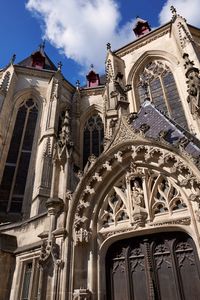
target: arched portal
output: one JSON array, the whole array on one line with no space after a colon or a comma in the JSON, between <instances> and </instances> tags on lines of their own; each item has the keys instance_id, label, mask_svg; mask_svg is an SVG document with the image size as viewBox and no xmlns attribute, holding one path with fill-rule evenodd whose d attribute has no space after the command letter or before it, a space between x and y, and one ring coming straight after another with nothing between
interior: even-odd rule
<instances>
[{"instance_id":1,"label":"arched portal","mask_svg":"<svg viewBox=\"0 0 200 300\"><path fill-rule=\"evenodd\" d=\"M190 236L182 232L166 232L161 234L159 233L140 237L136 237L118 241L112 244L107 251L106 260L106 300L140 300L153 299L166 300L171 299L176 300L189 299L194 300L199 298L200 290L199 279L199 264L194 243Z\"/></svg>"},{"instance_id":2,"label":"arched portal","mask_svg":"<svg viewBox=\"0 0 200 300\"><path fill-rule=\"evenodd\" d=\"M193 238L199 252L199 226L197 218L199 209L196 201L198 192L200 188L199 171L193 163L188 164L188 160L179 150L173 151L171 146L157 141L156 145L136 132L130 130L123 119L118 132L115 136L111 147L106 149L86 170L73 197L73 203L70 209L68 223L69 241L73 239L73 247L69 246L69 250L73 252L73 271L68 279L73 281L72 293L77 296L86 293L93 300L116 300L112 294L107 295L109 278L107 274L107 286L106 279L108 260L106 260L106 254L111 244L123 239L138 239L143 244L143 236L149 238L150 242L147 248L155 247L150 237L159 233L162 239L165 232L185 231ZM123 294L121 300L131 299L133 287L129 286L127 299ZM184 299L181 295L174 299ZM172 240L170 234L166 239ZM196 253L195 247L191 250ZM193 276L193 271L188 271ZM156 299L153 295L151 299ZM175 261L175 256L172 256Z\"/></svg>"}]
</instances>

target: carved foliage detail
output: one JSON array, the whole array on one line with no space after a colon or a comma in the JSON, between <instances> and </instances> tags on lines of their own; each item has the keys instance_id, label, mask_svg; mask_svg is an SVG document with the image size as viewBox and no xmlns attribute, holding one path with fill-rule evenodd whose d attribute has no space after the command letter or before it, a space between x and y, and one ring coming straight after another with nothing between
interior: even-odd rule
<instances>
[{"instance_id":1,"label":"carved foliage detail","mask_svg":"<svg viewBox=\"0 0 200 300\"><path fill-rule=\"evenodd\" d=\"M2 81L0 85L0 91L1 91L5 93L8 91L9 81L10 83L10 77L11 75L9 71L7 71L4 76Z\"/></svg>"},{"instance_id":2,"label":"carved foliage detail","mask_svg":"<svg viewBox=\"0 0 200 300\"><path fill-rule=\"evenodd\" d=\"M152 174L154 175L149 177L148 184L151 195L150 197L152 206L152 212L154 215L166 212L170 212L171 213L176 210L182 209L186 207L186 205L183 200L180 192L172 181L162 175L160 175Z\"/></svg>"},{"instance_id":3,"label":"carved foliage detail","mask_svg":"<svg viewBox=\"0 0 200 300\"><path fill-rule=\"evenodd\" d=\"M178 210L183 210L187 208L181 190L173 180L157 171L149 170L145 168L134 168L131 166L130 170L119 180L110 192L105 198L103 203L104 203L99 215L99 220L102 227L116 226L121 223L128 222L132 225L145 226L146 219L154 220L155 216L165 213L170 215L174 214Z\"/></svg>"},{"instance_id":4,"label":"carved foliage detail","mask_svg":"<svg viewBox=\"0 0 200 300\"><path fill-rule=\"evenodd\" d=\"M195 119L196 118L199 116L200 112L200 80L199 69L195 67L194 66L194 62L189 59L189 56L186 52L183 56L183 57L185 61L184 68L185 66L186 71L185 75L187 79L186 84L187 82L188 91L187 89L188 93L187 101L189 105L191 113Z\"/></svg>"}]
</instances>

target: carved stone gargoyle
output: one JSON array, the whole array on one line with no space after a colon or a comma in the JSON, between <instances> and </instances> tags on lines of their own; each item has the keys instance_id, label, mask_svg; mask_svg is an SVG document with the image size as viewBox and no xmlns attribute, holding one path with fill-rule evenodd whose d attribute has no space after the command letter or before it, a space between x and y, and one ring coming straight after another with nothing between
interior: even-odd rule
<instances>
[{"instance_id":1,"label":"carved stone gargoyle","mask_svg":"<svg viewBox=\"0 0 200 300\"><path fill-rule=\"evenodd\" d=\"M43 242L41 246L39 261L39 263L42 267L43 266L46 264L47 264L49 258L52 257L54 264L59 265L57 266L61 266L63 265L63 261L60 258L60 248L58 244L56 244L54 236L50 241L47 240L43 240Z\"/></svg>"}]
</instances>

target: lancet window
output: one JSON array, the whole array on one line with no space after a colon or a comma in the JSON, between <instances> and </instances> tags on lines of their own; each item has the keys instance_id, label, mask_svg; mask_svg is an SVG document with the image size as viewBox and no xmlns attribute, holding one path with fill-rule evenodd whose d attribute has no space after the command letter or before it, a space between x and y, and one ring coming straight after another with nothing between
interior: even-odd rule
<instances>
[{"instance_id":1,"label":"lancet window","mask_svg":"<svg viewBox=\"0 0 200 300\"><path fill-rule=\"evenodd\" d=\"M174 78L172 72L168 66L164 61L158 60L154 60L144 67L142 71L138 77L138 83L137 83L140 102L142 104L147 97L148 97L153 104L161 111L174 120L183 127L187 128L187 124L184 111L182 105L180 98Z\"/></svg>"},{"instance_id":2,"label":"lancet window","mask_svg":"<svg viewBox=\"0 0 200 300\"><path fill-rule=\"evenodd\" d=\"M94 155L97 157L99 156L103 149L104 128L103 123L101 117L97 114L96 114L92 116L86 121L84 128L83 145L83 164L84 166L87 162L89 156Z\"/></svg>"},{"instance_id":3,"label":"lancet window","mask_svg":"<svg viewBox=\"0 0 200 300\"><path fill-rule=\"evenodd\" d=\"M26 260L21 263L21 278L20 285L19 294L17 299L24 300L33 299L37 299L38 295L38 286L39 276L38 259L39 258L35 257L33 259L26 261Z\"/></svg>"},{"instance_id":4,"label":"lancet window","mask_svg":"<svg viewBox=\"0 0 200 300\"><path fill-rule=\"evenodd\" d=\"M36 125L38 114L38 109L36 103L31 99L29 99L21 105L18 111L13 132L8 153L2 179L0 186L0 212L11 213L21 213L27 178L33 143Z\"/></svg>"}]
</instances>

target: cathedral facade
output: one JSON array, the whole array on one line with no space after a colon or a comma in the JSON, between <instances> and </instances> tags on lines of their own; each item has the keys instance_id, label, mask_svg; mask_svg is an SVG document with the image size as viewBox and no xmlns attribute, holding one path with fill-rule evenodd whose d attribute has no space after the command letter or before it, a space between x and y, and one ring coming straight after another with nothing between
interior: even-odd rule
<instances>
[{"instance_id":1,"label":"cathedral facade","mask_svg":"<svg viewBox=\"0 0 200 300\"><path fill-rule=\"evenodd\" d=\"M172 18L170 22L152 31L147 21L138 18L134 31L137 39L114 52L108 42L105 66L106 76L99 76L92 67L87 76L87 86L81 87L78 81L75 87L63 77L61 65L55 66L45 52L43 46L21 62L15 64L14 56L9 65L0 71L0 267L1 273L0 300L101 300L188 299L195 300L200 298L199 272L200 240L200 30L188 24L172 6Z\"/></svg>"}]
</instances>

